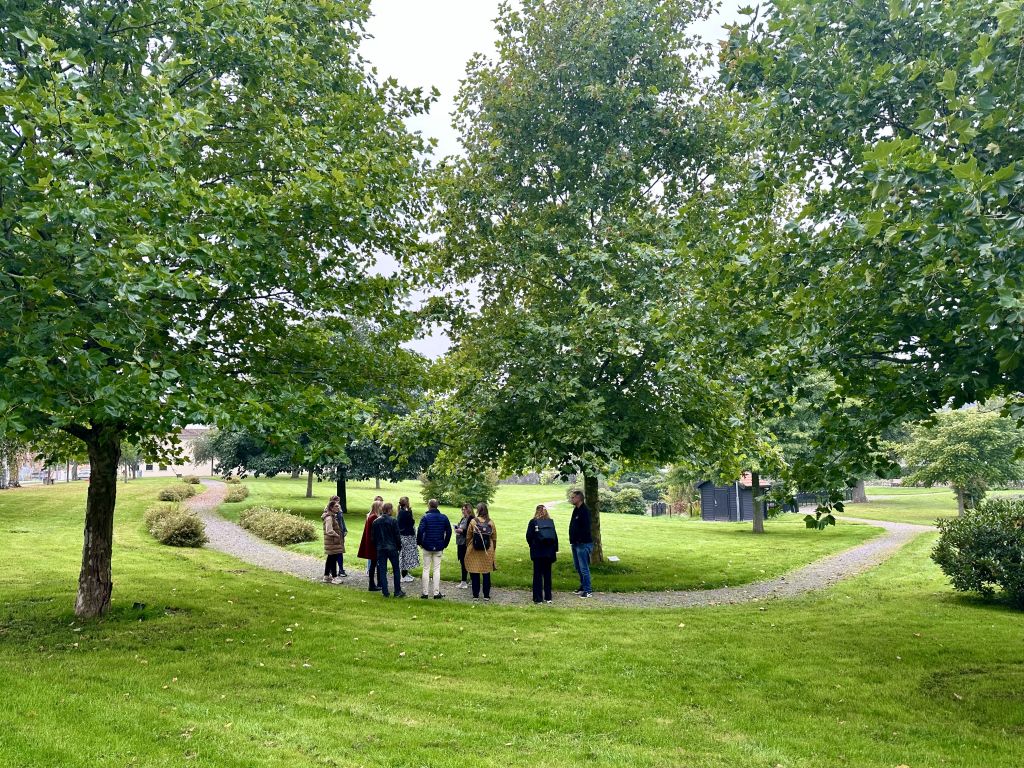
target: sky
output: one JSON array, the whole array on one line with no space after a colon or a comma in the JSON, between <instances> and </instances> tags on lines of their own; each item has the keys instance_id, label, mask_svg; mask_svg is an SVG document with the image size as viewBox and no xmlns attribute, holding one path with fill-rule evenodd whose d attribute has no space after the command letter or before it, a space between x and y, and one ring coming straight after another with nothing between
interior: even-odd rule
<instances>
[{"instance_id":1,"label":"sky","mask_svg":"<svg viewBox=\"0 0 1024 768\"><path fill-rule=\"evenodd\" d=\"M493 21L498 12L499 0L373 0L371 5L372 17L366 29L372 38L365 41L361 52L377 68L380 79L392 77L406 87L438 88L440 96L430 113L410 122L409 127L437 140L436 158L460 152L457 135L451 125L450 116L467 61L476 53L493 55L495 36ZM694 28L705 40L720 40L722 25L738 19L739 0L724 0L718 13L707 22ZM412 343L410 347L430 357L441 356L449 346L442 332Z\"/></svg>"}]
</instances>

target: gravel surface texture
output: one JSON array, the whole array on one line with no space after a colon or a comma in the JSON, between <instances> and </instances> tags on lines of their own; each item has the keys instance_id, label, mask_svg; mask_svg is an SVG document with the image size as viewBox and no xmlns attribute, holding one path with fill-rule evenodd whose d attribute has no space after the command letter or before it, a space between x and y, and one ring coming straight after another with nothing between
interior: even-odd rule
<instances>
[{"instance_id":1,"label":"gravel surface texture","mask_svg":"<svg viewBox=\"0 0 1024 768\"><path fill-rule=\"evenodd\" d=\"M847 521L863 523L885 529L883 534L853 548L824 558L778 577L745 585L707 590L650 592L608 593L595 592L591 598L583 599L572 593L558 592L554 594L554 605L581 607L615 606L620 607L663 608L697 607L765 601L778 598L789 598L828 587L878 565L890 557L910 540L923 533L936 530L930 526L844 517ZM216 513L228 490L225 483L203 480L206 490L186 502L205 522L209 548L231 555L249 564L319 582L323 574L323 560L278 547L257 537ZM356 559L354 542L344 560L349 577L339 585L324 584L324 588L345 587L368 590L365 560ZM533 605L531 593L524 590L501 589L499 570L493 577L492 603ZM445 582L445 599L472 603L471 591L456 588L456 583ZM420 598L420 579L402 585L410 598Z\"/></svg>"}]
</instances>

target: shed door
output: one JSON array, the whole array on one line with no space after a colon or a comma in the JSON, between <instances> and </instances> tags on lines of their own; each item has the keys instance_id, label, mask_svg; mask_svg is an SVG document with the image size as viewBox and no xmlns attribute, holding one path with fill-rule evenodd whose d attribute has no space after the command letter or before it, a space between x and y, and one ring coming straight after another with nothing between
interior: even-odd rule
<instances>
[{"instance_id":1,"label":"shed door","mask_svg":"<svg viewBox=\"0 0 1024 768\"><path fill-rule=\"evenodd\" d=\"M728 521L730 517L729 510L730 488L714 488L714 519L718 521Z\"/></svg>"}]
</instances>

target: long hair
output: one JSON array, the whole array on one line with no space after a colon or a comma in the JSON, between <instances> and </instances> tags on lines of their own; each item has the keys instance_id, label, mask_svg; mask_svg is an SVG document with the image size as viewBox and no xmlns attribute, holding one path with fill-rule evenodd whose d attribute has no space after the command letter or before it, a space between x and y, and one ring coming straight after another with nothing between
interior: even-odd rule
<instances>
[{"instance_id":1,"label":"long hair","mask_svg":"<svg viewBox=\"0 0 1024 768\"><path fill-rule=\"evenodd\" d=\"M461 510L463 515L471 519L475 516L472 505L468 502L466 502L462 505Z\"/></svg>"},{"instance_id":2,"label":"long hair","mask_svg":"<svg viewBox=\"0 0 1024 768\"><path fill-rule=\"evenodd\" d=\"M485 519L489 519L489 512L487 504L483 502L478 504L476 511L477 516Z\"/></svg>"},{"instance_id":3,"label":"long hair","mask_svg":"<svg viewBox=\"0 0 1024 768\"><path fill-rule=\"evenodd\" d=\"M385 516L393 516L394 512L394 506L389 502L387 503L383 503L381 508L380 513Z\"/></svg>"},{"instance_id":4,"label":"long hair","mask_svg":"<svg viewBox=\"0 0 1024 768\"><path fill-rule=\"evenodd\" d=\"M370 514L371 515L379 516L384 503L383 501L374 501L371 507Z\"/></svg>"},{"instance_id":5,"label":"long hair","mask_svg":"<svg viewBox=\"0 0 1024 768\"><path fill-rule=\"evenodd\" d=\"M399 499L399 508L411 509L409 498L410 497L404 496Z\"/></svg>"},{"instance_id":6,"label":"long hair","mask_svg":"<svg viewBox=\"0 0 1024 768\"><path fill-rule=\"evenodd\" d=\"M545 506L543 505L537 505L535 512L534 519L550 519L550 516Z\"/></svg>"}]
</instances>

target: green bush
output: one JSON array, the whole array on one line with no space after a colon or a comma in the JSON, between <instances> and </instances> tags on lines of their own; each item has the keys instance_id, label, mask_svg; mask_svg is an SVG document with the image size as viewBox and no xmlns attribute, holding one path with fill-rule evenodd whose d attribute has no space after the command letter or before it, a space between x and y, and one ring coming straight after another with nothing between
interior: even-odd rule
<instances>
[{"instance_id":1,"label":"green bush","mask_svg":"<svg viewBox=\"0 0 1024 768\"><path fill-rule=\"evenodd\" d=\"M241 484L241 479L238 477L229 475L224 478L225 483L234 485Z\"/></svg>"},{"instance_id":2,"label":"green bush","mask_svg":"<svg viewBox=\"0 0 1024 768\"><path fill-rule=\"evenodd\" d=\"M628 488L616 494L615 501L615 512L621 514L644 515L646 512L646 505L643 495L639 489L635 488Z\"/></svg>"},{"instance_id":3,"label":"green bush","mask_svg":"<svg viewBox=\"0 0 1024 768\"><path fill-rule=\"evenodd\" d=\"M248 487L244 485L236 485L228 489L224 502L231 503L242 501L248 497L250 492Z\"/></svg>"},{"instance_id":4,"label":"green bush","mask_svg":"<svg viewBox=\"0 0 1024 768\"><path fill-rule=\"evenodd\" d=\"M259 537L281 546L308 541L313 541L317 539L316 527L309 521L284 509L256 506L242 511L239 517L239 522L242 527Z\"/></svg>"},{"instance_id":5,"label":"green bush","mask_svg":"<svg viewBox=\"0 0 1024 768\"><path fill-rule=\"evenodd\" d=\"M175 504L167 504L150 508L145 514L144 518L147 530L159 541L165 545L183 547L200 547L207 542L204 524L196 514Z\"/></svg>"},{"instance_id":6,"label":"green bush","mask_svg":"<svg viewBox=\"0 0 1024 768\"><path fill-rule=\"evenodd\" d=\"M199 493L198 488L194 485L183 483L165 487L159 491L158 497L159 501L178 502L183 501Z\"/></svg>"},{"instance_id":7,"label":"green bush","mask_svg":"<svg viewBox=\"0 0 1024 768\"><path fill-rule=\"evenodd\" d=\"M660 477L652 476L641 481L638 486L644 500L654 502L661 500L666 487L663 480Z\"/></svg>"},{"instance_id":8,"label":"green bush","mask_svg":"<svg viewBox=\"0 0 1024 768\"><path fill-rule=\"evenodd\" d=\"M493 500L498 484L498 476L493 470L476 473L466 472L448 473L432 467L425 473L421 474L419 478L423 486L422 493L424 501L436 498L441 504L458 506L466 502L476 505L481 502L489 503Z\"/></svg>"},{"instance_id":9,"label":"green bush","mask_svg":"<svg viewBox=\"0 0 1024 768\"><path fill-rule=\"evenodd\" d=\"M991 499L983 502L975 509L967 511L962 517L939 521L940 537L932 553L933 559L950 579L955 590L976 592L987 598L992 598L997 588L1001 589L1009 599L1019 606L1024 608L1024 497Z\"/></svg>"},{"instance_id":10,"label":"green bush","mask_svg":"<svg viewBox=\"0 0 1024 768\"><path fill-rule=\"evenodd\" d=\"M200 485L200 478L196 476L191 475L181 477L182 482L191 485Z\"/></svg>"}]
</instances>

